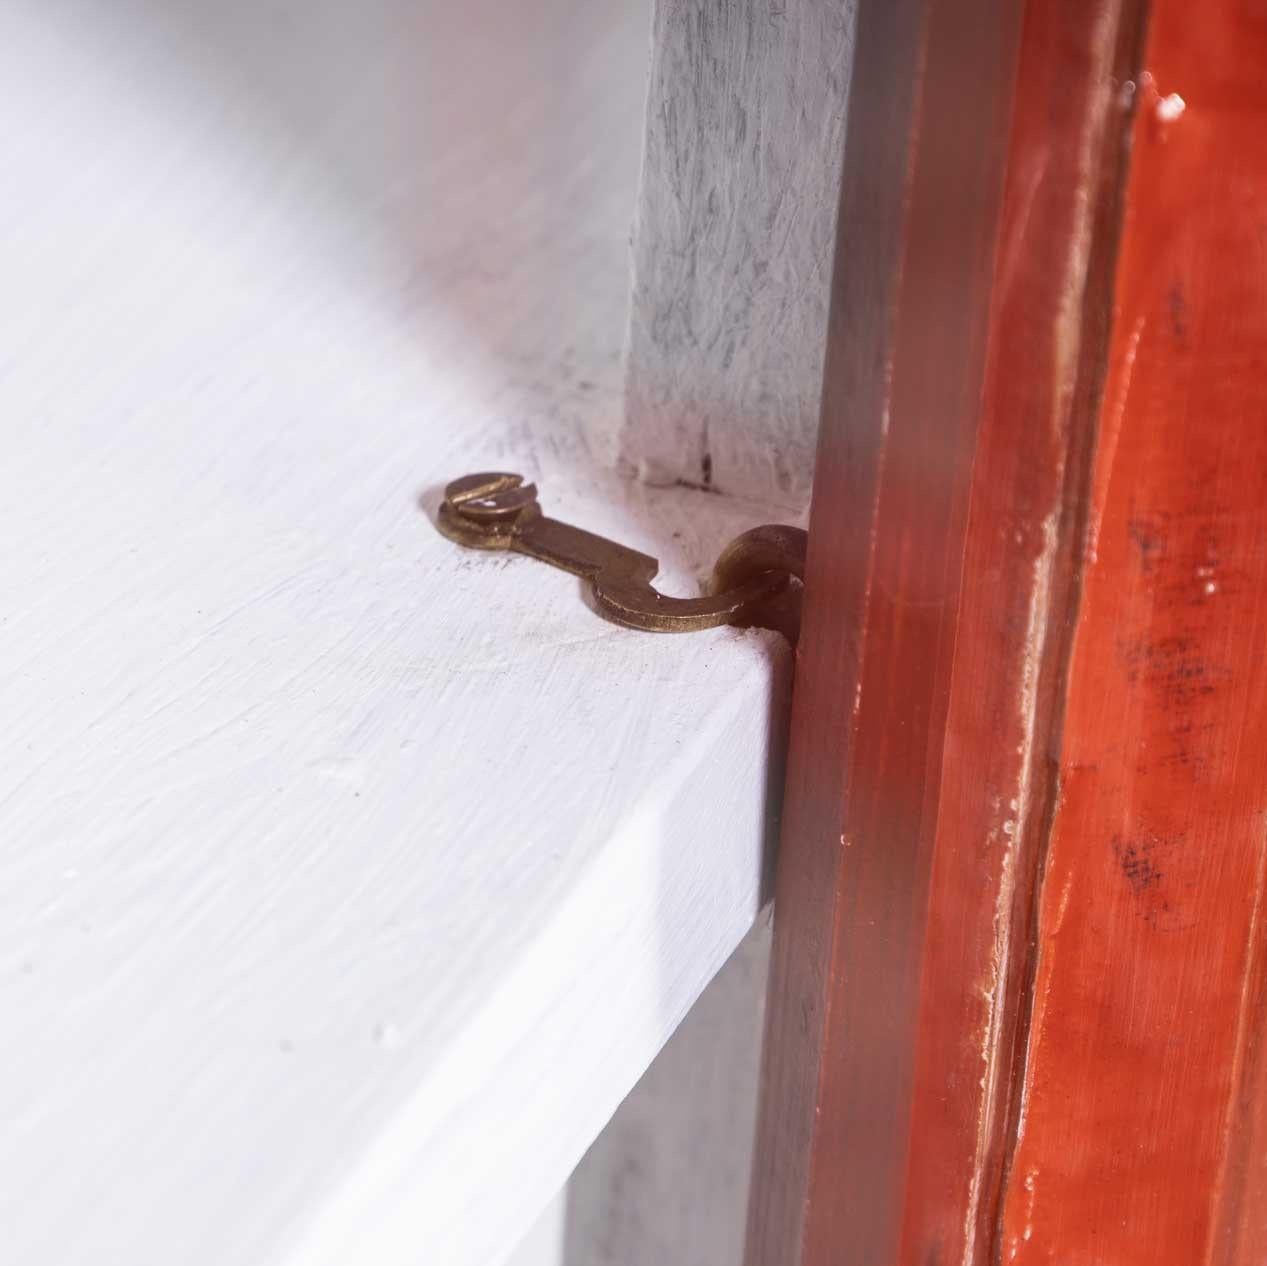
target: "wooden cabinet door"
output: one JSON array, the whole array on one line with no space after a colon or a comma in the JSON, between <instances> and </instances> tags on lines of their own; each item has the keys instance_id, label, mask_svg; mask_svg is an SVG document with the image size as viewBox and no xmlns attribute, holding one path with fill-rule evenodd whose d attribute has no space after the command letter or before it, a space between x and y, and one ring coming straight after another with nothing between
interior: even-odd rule
<instances>
[{"instance_id":1,"label":"wooden cabinet door","mask_svg":"<svg viewBox=\"0 0 1267 1266\"><path fill-rule=\"evenodd\" d=\"M749 1232L748 1266L1251 1264L1267 1253L1263 869L1267 851L1267 221L1267 7L1250 1L866 0L860 11L782 844L761 1113Z\"/></svg>"}]
</instances>

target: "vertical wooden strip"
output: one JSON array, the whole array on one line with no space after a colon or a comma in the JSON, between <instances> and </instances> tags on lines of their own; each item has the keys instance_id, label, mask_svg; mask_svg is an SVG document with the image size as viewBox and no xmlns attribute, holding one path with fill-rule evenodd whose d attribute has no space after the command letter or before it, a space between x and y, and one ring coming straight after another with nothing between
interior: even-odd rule
<instances>
[{"instance_id":1,"label":"vertical wooden strip","mask_svg":"<svg viewBox=\"0 0 1267 1266\"><path fill-rule=\"evenodd\" d=\"M843 856L837 880L817 1129L812 1152L804 1260L815 1265L894 1262L899 1251L905 1217L931 876L937 830L951 675L955 658L968 506L977 438L1021 4L1003 2L981 6L937 2L926 6L898 296L895 307L866 623L838 844ZM835 425L865 425L864 418L847 421L849 384L834 382L829 368L824 409L840 408Z\"/></svg>"},{"instance_id":2,"label":"vertical wooden strip","mask_svg":"<svg viewBox=\"0 0 1267 1266\"><path fill-rule=\"evenodd\" d=\"M1112 70L1126 6L1115 0L1039 0L981 9L944 0L915 6L876 1L862 8L844 182L809 567L776 902L776 936L749 1247L749 1266L988 1263L993 1253L1034 878L1046 824L1051 729L1057 709L1076 540L1105 325L1096 265L1112 233L1119 112Z\"/></svg>"},{"instance_id":3,"label":"vertical wooden strip","mask_svg":"<svg viewBox=\"0 0 1267 1266\"><path fill-rule=\"evenodd\" d=\"M634 279L627 364L626 417L619 438L619 458L652 482L683 482L803 508L808 498L818 417L841 155L853 52L855 0L779 0L775 3L738 3L734 0L655 0L643 172L634 223Z\"/></svg>"},{"instance_id":4,"label":"vertical wooden strip","mask_svg":"<svg viewBox=\"0 0 1267 1266\"><path fill-rule=\"evenodd\" d=\"M999 1248L1003 1263L1245 1264L1263 1261L1263 876L1267 810L1267 428L1263 406L1267 351L1267 106L1260 81L1267 62L1267 9L1245 0L1154 0L1138 99L1107 381L1091 498L1087 554L1060 753L1060 786L1041 895L1034 999L1015 1150L1005 1200Z\"/></svg>"},{"instance_id":5,"label":"vertical wooden strip","mask_svg":"<svg viewBox=\"0 0 1267 1266\"><path fill-rule=\"evenodd\" d=\"M776 935L748 1257L753 1266L894 1261L901 1237L929 874L973 455L982 380L1020 8L1019 0L972 6L947 0L877 0L862 7L848 131L810 547L809 574L776 905Z\"/></svg>"}]
</instances>

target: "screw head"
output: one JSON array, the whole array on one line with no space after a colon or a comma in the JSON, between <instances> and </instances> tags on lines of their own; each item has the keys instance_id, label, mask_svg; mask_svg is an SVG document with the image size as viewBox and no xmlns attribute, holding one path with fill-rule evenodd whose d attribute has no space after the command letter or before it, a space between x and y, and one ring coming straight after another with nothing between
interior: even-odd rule
<instances>
[{"instance_id":1,"label":"screw head","mask_svg":"<svg viewBox=\"0 0 1267 1266\"><path fill-rule=\"evenodd\" d=\"M525 484L520 474L500 472L489 472L465 476L448 484L445 494L445 501L463 517L479 521L502 519L515 516L537 503L537 490L534 484Z\"/></svg>"},{"instance_id":2,"label":"screw head","mask_svg":"<svg viewBox=\"0 0 1267 1266\"><path fill-rule=\"evenodd\" d=\"M437 524L444 534L465 545L486 548L507 548L518 529L540 515L535 484L525 484L521 475L507 472L483 472L462 477L447 485Z\"/></svg>"}]
</instances>

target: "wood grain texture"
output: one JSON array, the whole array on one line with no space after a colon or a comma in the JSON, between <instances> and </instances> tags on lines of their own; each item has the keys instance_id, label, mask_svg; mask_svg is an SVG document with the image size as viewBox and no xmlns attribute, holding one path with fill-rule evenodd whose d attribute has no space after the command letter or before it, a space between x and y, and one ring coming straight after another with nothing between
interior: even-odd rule
<instances>
[{"instance_id":1,"label":"wood grain texture","mask_svg":"<svg viewBox=\"0 0 1267 1266\"><path fill-rule=\"evenodd\" d=\"M856 0L787 0L735 3L731 0L656 0L644 164L634 228L634 265L625 422L620 438L620 458L653 482L683 482L771 500L801 511L807 503L816 440L843 133L852 59Z\"/></svg>"},{"instance_id":2,"label":"wood grain texture","mask_svg":"<svg viewBox=\"0 0 1267 1266\"><path fill-rule=\"evenodd\" d=\"M1267 1251L1263 1206L1264 867L1267 853L1267 434L1262 417L1267 338L1267 116L1260 85L1267 58L1267 10L1233 0L1198 6L1153 0L1137 101L1108 376L1091 495L1085 573L1071 665L1056 806L1042 892L1032 1020L1000 1248L1003 1262L1251 1266Z\"/></svg>"},{"instance_id":3,"label":"wood grain texture","mask_svg":"<svg viewBox=\"0 0 1267 1266\"><path fill-rule=\"evenodd\" d=\"M790 656L773 635L727 631L664 639L614 628L584 607L576 580L524 559L465 552L437 535L425 512L447 478L505 464L538 478L551 510L661 557L670 588L694 586L724 539L770 513L710 495L638 488L601 469L592 454L621 412L628 223L636 188L647 16L623 3L368 3L22 0L0 7L0 145L9 193L0 203L0 589L0 768L0 1256L27 1266L274 1266L278 1263L489 1265L553 1193L751 922L759 905L768 776Z\"/></svg>"},{"instance_id":4,"label":"wood grain texture","mask_svg":"<svg viewBox=\"0 0 1267 1266\"><path fill-rule=\"evenodd\" d=\"M969 17L957 4L863 7L843 192L837 278L812 526L807 618L799 661L785 822L779 865L766 1072L748 1255L750 1263L990 1263L993 1259L1034 881L1046 825L1050 730L1056 710L1090 437L1103 323L1087 315L1104 298L1087 287L1112 222L1116 143L1122 124L1112 75L1121 5L1035 1ZM911 150L886 166L879 145L905 135Z\"/></svg>"}]
</instances>

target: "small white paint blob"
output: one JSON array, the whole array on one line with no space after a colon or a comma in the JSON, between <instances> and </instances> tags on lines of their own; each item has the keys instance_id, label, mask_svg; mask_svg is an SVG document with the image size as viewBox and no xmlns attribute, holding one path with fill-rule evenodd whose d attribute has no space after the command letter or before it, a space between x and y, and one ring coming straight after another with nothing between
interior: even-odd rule
<instances>
[{"instance_id":1,"label":"small white paint blob","mask_svg":"<svg viewBox=\"0 0 1267 1266\"><path fill-rule=\"evenodd\" d=\"M1156 116L1162 123L1168 123L1176 120L1186 111L1186 103L1183 97L1177 93L1172 93L1158 99L1154 108Z\"/></svg>"}]
</instances>

